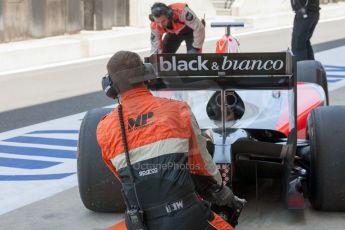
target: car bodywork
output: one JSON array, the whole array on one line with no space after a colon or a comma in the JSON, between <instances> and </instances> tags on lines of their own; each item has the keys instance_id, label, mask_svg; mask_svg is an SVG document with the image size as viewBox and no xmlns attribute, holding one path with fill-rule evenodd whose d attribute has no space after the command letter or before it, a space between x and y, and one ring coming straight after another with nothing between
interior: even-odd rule
<instances>
[{"instance_id":1,"label":"car bodywork","mask_svg":"<svg viewBox=\"0 0 345 230\"><path fill-rule=\"evenodd\" d=\"M296 66L290 53L268 53L204 54L196 56L185 54L172 54L154 55L145 60L156 66L158 81L148 84L151 88L157 91L155 95L185 101L189 104L196 118L208 141L209 152L212 154L214 162L218 164L222 174L224 183L232 187L234 182L239 180L245 168L252 168L255 164L256 175L261 175L284 178L284 194L288 208L304 208L304 195L295 187L300 187L306 172L295 164L296 154L306 146L305 141L296 141L300 139L306 139L306 133L307 116L311 110L325 104L325 93L319 85L311 83L297 83L295 77L297 73ZM190 63L194 63L193 67Z\"/></svg>"},{"instance_id":2,"label":"car bodywork","mask_svg":"<svg viewBox=\"0 0 345 230\"><path fill-rule=\"evenodd\" d=\"M225 124L227 128L263 129L279 131L287 137L289 130L288 97L288 93L284 90L226 90L226 101L230 102L226 106L229 110L234 109L239 111L241 117L235 117L227 120ZM156 92L155 95L187 102L195 115L201 129L215 129L222 127L220 113L221 107L220 98L221 96L220 91L208 91L176 91ZM306 139L306 123L308 114L312 109L325 104L325 98L323 90L319 85L311 83L307 83L297 82L297 95L301 95L297 100L297 132L299 139ZM215 112L211 110L220 110Z\"/></svg>"},{"instance_id":3,"label":"car bodywork","mask_svg":"<svg viewBox=\"0 0 345 230\"><path fill-rule=\"evenodd\" d=\"M325 88L316 83L297 82L297 64L290 52L278 52L280 53L190 54L158 54L145 58L145 62L154 65L154 71L146 74L140 81L145 82L150 90L157 96L186 101L195 115L206 141L207 147L222 175L224 184L236 189L235 185L238 181L247 180L248 174L255 175L255 181L259 176L266 177L280 178L283 183L282 195L288 208L297 209L304 208L305 204L304 199L311 176L311 147L309 139L310 133L307 120L309 114L317 108L327 105L327 100ZM123 211L123 204L114 204L114 194L119 194L120 184L109 172L102 161L100 154L93 153L100 150L96 143L94 134L97 124L103 115L110 110L87 113L82 124L78 146L78 177L80 194L85 206L93 211ZM122 229L124 224L120 223L111 229ZM345 206L341 204L338 210L342 210ZM333 108L341 113L345 113L338 108ZM116 203L121 203L119 195ZM310 73L314 76L314 72L307 69ZM112 196L105 196L105 191ZM92 170L97 170L98 174L93 173Z\"/></svg>"},{"instance_id":4,"label":"car bodywork","mask_svg":"<svg viewBox=\"0 0 345 230\"><path fill-rule=\"evenodd\" d=\"M239 117L228 115L228 119L225 123L226 129L228 130L225 134L226 139L220 131L222 127L221 117L219 115L221 112L221 104L217 102L221 96L220 91L180 91L158 92L155 95L163 97L185 101L189 104L198 122L199 126L213 146L209 151L212 152L214 162L218 164L222 172L223 180L229 185L232 183L234 171L231 172L231 164L235 159L235 154L243 154L237 157L243 161L237 166L241 168L245 167L244 159L250 162L259 162L259 175L264 175L267 177L276 177L282 175L283 161L280 156L282 149L277 147L277 152L271 152L277 146L265 145L268 143L275 143L284 144L290 132L290 117L288 107L289 100L287 90L230 90L225 92L226 101L234 103L226 106L227 110L239 110ZM298 139L296 148L299 150L306 146L307 132L307 118L311 110L321 106L325 105L325 96L322 87L316 84L310 83L297 83L297 95L304 95L297 98L297 125L296 130ZM244 156L245 150L238 149L238 143L249 144L243 140L253 140L252 145L255 150L248 150L247 156ZM304 208L304 202L300 193L297 193L301 200L297 203L288 203L289 208ZM209 111L213 109L218 110L217 115ZM299 180L292 183L301 184ZM241 169L241 171L245 171L250 172L249 170ZM237 113L233 111L228 111L228 113ZM214 108L210 109L212 103Z\"/></svg>"}]
</instances>

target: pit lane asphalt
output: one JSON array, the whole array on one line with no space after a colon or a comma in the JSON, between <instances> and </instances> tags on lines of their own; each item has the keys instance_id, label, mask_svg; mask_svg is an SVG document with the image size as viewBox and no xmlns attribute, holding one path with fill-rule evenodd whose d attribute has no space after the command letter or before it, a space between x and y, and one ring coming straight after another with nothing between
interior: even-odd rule
<instances>
[{"instance_id":1,"label":"pit lane asphalt","mask_svg":"<svg viewBox=\"0 0 345 230\"><path fill-rule=\"evenodd\" d=\"M77 64L65 67L8 76L0 79L1 94L0 132L17 128L57 118L111 104L111 100L107 99L98 89L100 76L104 73L106 60L100 60L90 63ZM116 214L95 213L85 209L80 200L78 189L74 187L56 195L0 216L0 228L17 230L22 229L38 230L45 229L104 229L117 221L122 215ZM258 201L255 200L254 188L248 188L248 194L249 202L240 219L240 224L237 229L321 229L345 229L345 213L334 213L318 212L308 207L304 210L286 210L279 197L279 186L272 185L271 181L267 181L260 186ZM289 45L291 37L291 29L284 29L276 31L268 32L245 36L239 36L242 52L279 51L286 49ZM321 51L345 45L345 31L338 28L343 28L345 20L336 22L319 24L313 38L315 51ZM340 88L334 91L330 92L331 104L345 104L345 97L344 88ZM205 45L205 51L213 52L215 42L210 42ZM148 55L142 52L143 56Z\"/></svg>"}]
</instances>

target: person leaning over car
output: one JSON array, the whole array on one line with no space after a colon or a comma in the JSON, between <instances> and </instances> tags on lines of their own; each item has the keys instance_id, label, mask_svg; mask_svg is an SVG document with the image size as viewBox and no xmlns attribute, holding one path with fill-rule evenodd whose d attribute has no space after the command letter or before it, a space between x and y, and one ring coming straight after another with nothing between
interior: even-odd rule
<instances>
[{"instance_id":1,"label":"person leaning over car","mask_svg":"<svg viewBox=\"0 0 345 230\"><path fill-rule=\"evenodd\" d=\"M177 101L153 96L143 83L138 83L120 93L120 105L102 119L97 128L97 140L101 148L104 161L111 171L121 182L128 209L140 203L143 211L144 223L148 229L177 229L181 230L200 229L230 229L234 228L219 216L211 211L209 203L199 197L201 196L221 206L238 207L243 201L235 196L228 186L223 186L221 176L216 166L206 148L206 144L194 116L186 102ZM142 62L138 54L127 51L119 51L112 56L107 65L108 74L113 84L121 88L121 84L125 81L130 82L132 77L143 76ZM123 114L123 119L131 167L127 166L125 151L122 136L118 110L120 106ZM131 226L131 220L126 211L125 218L127 229L136 229ZM129 169L133 172L135 183L131 182Z\"/></svg>"},{"instance_id":2,"label":"person leaning over car","mask_svg":"<svg viewBox=\"0 0 345 230\"><path fill-rule=\"evenodd\" d=\"M297 61L308 60L314 60L314 53L311 44L310 40L312 36L319 19L319 11L320 9L319 4L319 0L291 0L292 9L295 11L295 15L294 19L292 37L292 52L296 57Z\"/></svg>"},{"instance_id":3,"label":"person leaning over car","mask_svg":"<svg viewBox=\"0 0 345 230\"><path fill-rule=\"evenodd\" d=\"M201 52L205 37L205 30L204 21L199 19L193 11L184 3L176 3L169 5L169 6L163 3L157 2L151 8L151 13L149 17L151 21L151 53L176 53L182 42L185 41L187 48L187 53L199 53ZM164 39L162 38L165 33Z\"/></svg>"}]
</instances>

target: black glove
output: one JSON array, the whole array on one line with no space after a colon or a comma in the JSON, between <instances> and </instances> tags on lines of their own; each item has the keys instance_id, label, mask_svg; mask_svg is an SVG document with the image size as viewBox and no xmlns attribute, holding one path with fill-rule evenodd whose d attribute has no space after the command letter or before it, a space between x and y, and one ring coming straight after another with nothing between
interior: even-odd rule
<instances>
[{"instance_id":1,"label":"black glove","mask_svg":"<svg viewBox=\"0 0 345 230\"><path fill-rule=\"evenodd\" d=\"M216 212L217 213L222 216L224 216L224 219L234 227L238 224L238 220L246 201L245 199L241 199L234 195L230 188L226 186L223 186L218 192L214 192L213 194L213 198L214 200L210 202L212 203L218 206L219 207L214 207ZM228 208L224 209L225 205Z\"/></svg>"},{"instance_id":2,"label":"black glove","mask_svg":"<svg viewBox=\"0 0 345 230\"><path fill-rule=\"evenodd\" d=\"M192 47L191 49L187 50L187 53L190 54L196 54L200 53L200 49L199 49Z\"/></svg>"},{"instance_id":3,"label":"black glove","mask_svg":"<svg viewBox=\"0 0 345 230\"><path fill-rule=\"evenodd\" d=\"M240 209L242 209L246 201L245 199L241 199L234 195L231 189L227 186L223 186L219 191L213 193L213 200L210 202L220 206L227 206L235 210Z\"/></svg>"}]
</instances>

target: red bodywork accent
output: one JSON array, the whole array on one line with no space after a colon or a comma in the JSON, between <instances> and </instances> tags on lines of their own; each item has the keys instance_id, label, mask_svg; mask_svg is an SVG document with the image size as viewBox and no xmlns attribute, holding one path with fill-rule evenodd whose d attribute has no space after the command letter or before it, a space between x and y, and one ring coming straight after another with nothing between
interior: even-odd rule
<instances>
[{"instance_id":1,"label":"red bodywork accent","mask_svg":"<svg viewBox=\"0 0 345 230\"><path fill-rule=\"evenodd\" d=\"M305 207L305 202L303 196L288 196L288 207L294 209L301 209Z\"/></svg>"},{"instance_id":2,"label":"red bodywork accent","mask_svg":"<svg viewBox=\"0 0 345 230\"><path fill-rule=\"evenodd\" d=\"M217 41L216 46L216 53L227 53L227 39L232 39L228 37L230 36L225 35Z\"/></svg>"},{"instance_id":3,"label":"red bodywork accent","mask_svg":"<svg viewBox=\"0 0 345 230\"><path fill-rule=\"evenodd\" d=\"M234 37L228 35L224 35L217 41L216 46L216 53L226 53L230 52L228 50L227 42L228 40L228 44L231 48L231 45L235 42L237 47L241 46L240 45L239 41ZM238 48L237 51L235 52L238 52ZM236 51L231 51L234 52Z\"/></svg>"},{"instance_id":4,"label":"red bodywork accent","mask_svg":"<svg viewBox=\"0 0 345 230\"><path fill-rule=\"evenodd\" d=\"M299 139L306 139L306 131L307 119L309 114L311 110L318 107L323 103L322 98L319 92L311 86L302 82L298 82L297 85L297 135ZM287 108L283 111L281 116L275 129L283 133L287 136L289 133L289 115L288 106L285 107Z\"/></svg>"}]
</instances>

